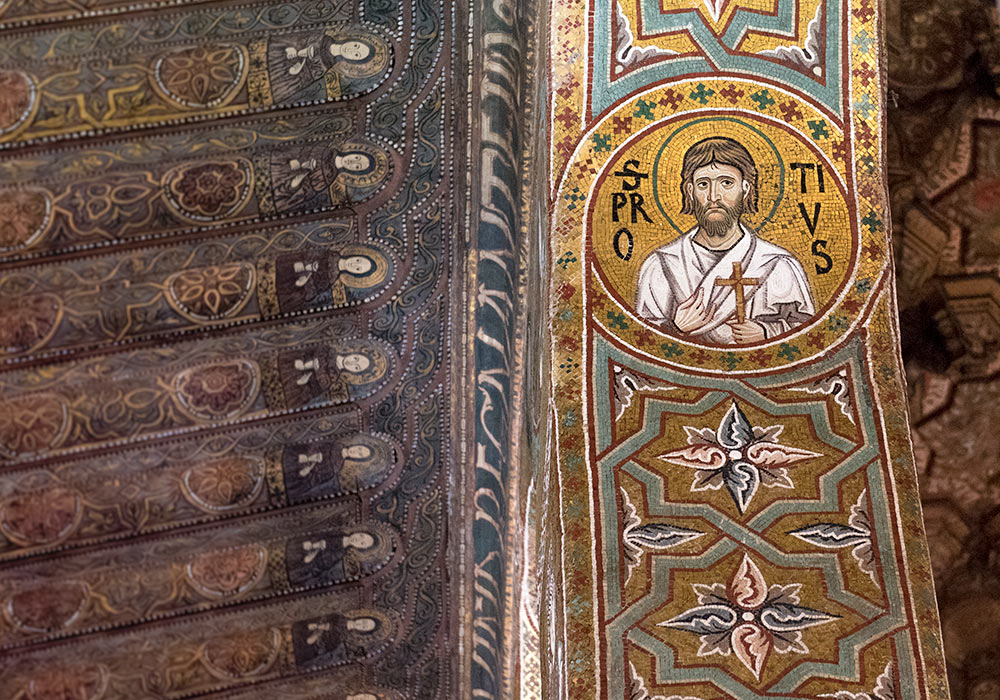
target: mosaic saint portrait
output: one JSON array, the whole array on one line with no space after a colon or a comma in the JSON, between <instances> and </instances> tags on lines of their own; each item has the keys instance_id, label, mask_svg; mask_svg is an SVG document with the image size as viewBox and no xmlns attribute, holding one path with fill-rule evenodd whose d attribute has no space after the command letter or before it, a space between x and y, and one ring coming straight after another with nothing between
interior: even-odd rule
<instances>
[{"instance_id":1,"label":"mosaic saint portrait","mask_svg":"<svg viewBox=\"0 0 1000 700\"><path fill-rule=\"evenodd\" d=\"M756 117L713 113L657 123L622 145L605 166L587 203L591 265L591 300L610 309L601 313L612 331L626 331L625 336L651 330L678 341L706 348L728 349L777 343L822 321L856 261L857 245L844 194L843 176L807 136L785 125ZM653 348L660 348L663 340L649 341Z\"/></svg>"},{"instance_id":2,"label":"mosaic saint portrait","mask_svg":"<svg viewBox=\"0 0 1000 700\"><path fill-rule=\"evenodd\" d=\"M801 262L788 250L757 235L743 220L744 213L755 214L758 209L758 170L752 156L736 139L714 136L696 143L684 153L681 188L684 214L693 215L698 224L679 238L649 253L641 268L636 294L636 314L670 331L700 337L714 344L756 343L790 330L809 320L816 311L811 288Z\"/></svg>"}]
</instances>

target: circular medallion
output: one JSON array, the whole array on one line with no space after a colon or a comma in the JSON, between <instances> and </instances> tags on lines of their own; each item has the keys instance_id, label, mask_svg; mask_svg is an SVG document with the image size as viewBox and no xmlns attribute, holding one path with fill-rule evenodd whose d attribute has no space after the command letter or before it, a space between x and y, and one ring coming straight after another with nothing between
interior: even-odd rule
<instances>
[{"instance_id":1,"label":"circular medallion","mask_svg":"<svg viewBox=\"0 0 1000 700\"><path fill-rule=\"evenodd\" d=\"M255 501L263 489L265 470L261 461L253 458L239 457L227 457L197 464L185 471L182 477L182 487L186 498L197 507L207 512L214 513L236 510L247 506Z\"/></svg>"},{"instance_id":2,"label":"circular medallion","mask_svg":"<svg viewBox=\"0 0 1000 700\"><path fill-rule=\"evenodd\" d=\"M226 680L238 679L260 675L266 672L277 660L281 646L281 632L273 627L255 630L247 630L210 640L205 646L202 653L202 661L208 671L218 678Z\"/></svg>"},{"instance_id":3,"label":"circular medallion","mask_svg":"<svg viewBox=\"0 0 1000 700\"><path fill-rule=\"evenodd\" d=\"M768 361L780 351L780 360L796 359L803 349L790 341L803 332L824 335L845 330L850 320L835 311L858 264L859 232L847 202L844 163L831 157L831 148L817 134L831 135L830 126L806 114L801 112L814 136L768 115L730 110L697 110L652 123L621 144L603 163L584 208L571 201L566 218L583 217L586 284L590 318L620 339L651 355L703 367L719 364L728 368Z\"/></svg>"},{"instance_id":4,"label":"circular medallion","mask_svg":"<svg viewBox=\"0 0 1000 700\"><path fill-rule=\"evenodd\" d=\"M168 99L184 107L192 109L208 109L223 106L233 99L245 80L247 72L247 58L243 48L235 45L199 46L181 48L161 56L154 61L153 69L156 85Z\"/></svg>"},{"instance_id":5,"label":"circular medallion","mask_svg":"<svg viewBox=\"0 0 1000 700\"><path fill-rule=\"evenodd\" d=\"M167 203L182 217L199 222L209 222L221 220L236 214L245 206L253 191L253 172L251 163L243 159L236 159L231 161L216 161L187 163L171 169L163 176L164 196Z\"/></svg>"},{"instance_id":6,"label":"circular medallion","mask_svg":"<svg viewBox=\"0 0 1000 700\"><path fill-rule=\"evenodd\" d=\"M255 287L255 268L249 263L237 262L180 271L170 276L166 281L168 302L180 314L189 320L200 323L219 320L235 316L247 304Z\"/></svg>"},{"instance_id":7,"label":"circular medallion","mask_svg":"<svg viewBox=\"0 0 1000 700\"><path fill-rule=\"evenodd\" d=\"M83 505L80 493L73 489L55 487L49 489L11 496L0 505L0 530L9 540L22 547L53 545L68 539L79 525L83 512Z\"/></svg>"},{"instance_id":8,"label":"circular medallion","mask_svg":"<svg viewBox=\"0 0 1000 700\"><path fill-rule=\"evenodd\" d=\"M190 368L179 373L174 380L174 387L180 407L191 416L197 419L214 421L234 418L244 412L257 396L259 385L259 371L255 363L248 360L238 360L212 365Z\"/></svg>"},{"instance_id":9,"label":"circular medallion","mask_svg":"<svg viewBox=\"0 0 1000 700\"><path fill-rule=\"evenodd\" d=\"M87 667L81 666L47 668L27 683L27 700L100 700L105 697L110 675L108 669L103 666Z\"/></svg>"},{"instance_id":10,"label":"circular medallion","mask_svg":"<svg viewBox=\"0 0 1000 700\"><path fill-rule=\"evenodd\" d=\"M7 309L0 317L0 354L13 354L24 353L43 347L54 334L62 315L63 306L60 298L52 294L38 294L18 297L15 302L0 302Z\"/></svg>"},{"instance_id":11,"label":"circular medallion","mask_svg":"<svg viewBox=\"0 0 1000 700\"><path fill-rule=\"evenodd\" d=\"M19 189L17 190L0 190L0 253L14 251L30 247L39 241L47 230L52 220L52 201L48 192L38 189Z\"/></svg>"},{"instance_id":12,"label":"circular medallion","mask_svg":"<svg viewBox=\"0 0 1000 700\"><path fill-rule=\"evenodd\" d=\"M61 444L69 430L70 424L68 408L62 399L52 394L30 394L0 402L0 456L11 458L40 454L56 448Z\"/></svg>"},{"instance_id":13,"label":"circular medallion","mask_svg":"<svg viewBox=\"0 0 1000 700\"><path fill-rule=\"evenodd\" d=\"M61 581L15 593L8 599L6 611L12 622L23 632L50 634L70 627L80 615L87 603L90 594L85 583L72 581Z\"/></svg>"},{"instance_id":14,"label":"circular medallion","mask_svg":"<svg viewBox=\"0 0 1000 700\"><path fill-rule=\"evenodd\" d=\"M31 117L37 104L37 90L32 78L23 72L15 70L0 70L0 138L12 133L24 125Z\"/></svg>"},{"instance_id":15,"label":"circular medallion","mask_svg":"<svg viewBox=\"0 0 1000 700\"><path fill-rule=\"evenodd\" d=\"M245 592L259 582L267 568L267 551L262 545L249 545L203 554L196 557L186 566L186 574L193 587L206 597L213 598L236 595Z\"/></svg>"}]
</instances>

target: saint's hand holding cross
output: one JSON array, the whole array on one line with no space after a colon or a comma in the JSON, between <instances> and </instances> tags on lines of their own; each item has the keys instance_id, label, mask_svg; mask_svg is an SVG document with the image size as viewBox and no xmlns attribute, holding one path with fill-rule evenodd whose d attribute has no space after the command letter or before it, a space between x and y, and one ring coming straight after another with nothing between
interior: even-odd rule
<instances>
[{"instance_id":1,"label":"saint's hand holding cross","mask_svg":"<svg viewBox=\"0 0 1000 700\"><path fill-rule=\"evenodd\" d=\"M745 287L759 285L759 279L743 277L740 262L735 260L732 264L732 278L714 280L715 287L733 287L735 296L735 315L725 322L733 330L734 339L739 343L757 342L766 338L763 326L746 318L746 300ZM700 289L678 306L673 322L682 333L694 335L698 335L707 327L718 312L721 302L717 302L707 309L702 300L704 290Z\"/></svg>"},{"instance_id":2,"label":"saint's hand holding cross","mask_svg":"<svg viewBox=\"0 0 1000 700\"><path fill-rule=\"evenodd\" d=\"M738 343L758 342L765 339L766 334L762 325L752 320L748 321L746 317L746 306L745 287L759 285L761 281L757 278L742 277L741 263L737 261L732 261L732 277L725 279L716 279L714 283L717 286L732 286L735 294L735 322L726 322L733 330L734 340Z\"/></svg>"}]
</instances>

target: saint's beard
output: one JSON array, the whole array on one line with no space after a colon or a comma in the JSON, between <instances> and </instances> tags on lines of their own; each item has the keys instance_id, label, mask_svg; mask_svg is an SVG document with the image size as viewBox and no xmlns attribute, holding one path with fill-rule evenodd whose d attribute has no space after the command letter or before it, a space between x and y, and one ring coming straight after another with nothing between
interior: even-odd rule
<instances>
[{"instance_id":1,"label":"saint's beard","mask_svg":"<svg viewBox=\"0 0 1000 700\"><path fill-rule=\"evenodd\" d=\"M704 205L697 201L694 202L694 214L700 228L710 238L721 238L728 234L732 227L740 218L744 210L744 203L741 199L736 205L729 207L723 204Z\"/></svg>"}]
</instances>

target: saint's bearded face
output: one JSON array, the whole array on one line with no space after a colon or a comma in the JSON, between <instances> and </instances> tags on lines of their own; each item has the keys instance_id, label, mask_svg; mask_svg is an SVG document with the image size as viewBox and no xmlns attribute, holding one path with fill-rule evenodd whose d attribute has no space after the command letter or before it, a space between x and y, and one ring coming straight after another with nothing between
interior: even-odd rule
<instances>
[{"instance_id":1,"label":"saint's bearded face","mask_svg":"<svg viewBox=\"0 0 1000 700\"><path fill-rule=\"evenodd\" d=\"M689 195L693 198L694 214L700 228L709 238L721 238L730 232L741 216L745 207L745 199L748 189L739 170L732 166L712 163L696 170L687 186Z\"/></svg>"},{"instance_id":2,"label":"saint's bearded face","mask_svg":"<svg viewBox=\"0 0 1000 700\"><path fill-rule=\"evenodd\" d=\"M711 238L721 238L729 232L734 224L738 221L744 210L744 202L740 200L731 206L721 202L716 202L704 204L696 200L694 204L695 210L694 214L700 228Z\"/></svg>"}]
</instances>

